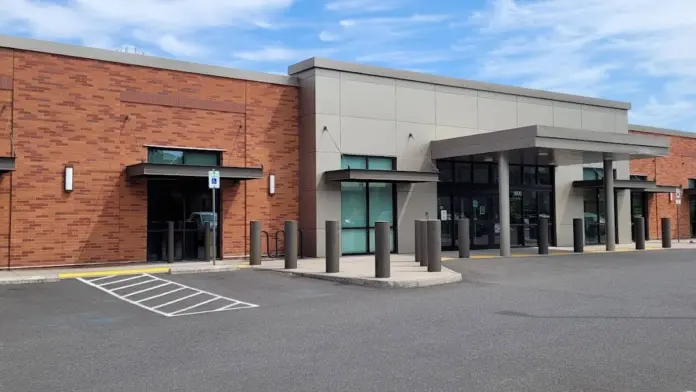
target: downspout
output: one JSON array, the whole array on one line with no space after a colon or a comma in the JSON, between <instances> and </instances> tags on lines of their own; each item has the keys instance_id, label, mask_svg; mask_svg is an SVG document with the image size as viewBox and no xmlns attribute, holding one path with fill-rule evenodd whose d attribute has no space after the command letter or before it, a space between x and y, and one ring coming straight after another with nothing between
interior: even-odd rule
<instances>
[{"instance_id":1,"label":"downspout","mask_svg":"<svg viewBox=\"0 0 696 392\"><path fill-rule=\"evenodd\" d=\"M13 50L12 63L12 89L10 97L10 156L14 158L15 157L14 138L14 94L15 88L14 77L16 66L16 54ZM7 255L7 270L10 270L11 266L11 254L12 224L13 198L13 172L10 172L10 188L9 201L8 232Z\"/></svg>"}]
</instances>

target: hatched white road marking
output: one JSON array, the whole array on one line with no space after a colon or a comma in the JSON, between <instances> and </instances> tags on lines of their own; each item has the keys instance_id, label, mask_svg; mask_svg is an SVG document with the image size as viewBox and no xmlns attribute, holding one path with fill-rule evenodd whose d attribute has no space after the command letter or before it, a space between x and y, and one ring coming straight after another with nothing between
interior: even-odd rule
<instances>
[{"instance_id":1,"label":"hatched white road marking","mask_svg":"<svg viewBox=\"0 0 696 392\"><path fill-rule=\"evenodd\" d=\"M179 283L160 278L149 274L141 274L126 278L111 280L114 276L102 277L89 279L83 278L78 278L79 281L96 288L124 301L155 313L168 317L200 314L258 307L257 305L222 296ZM151 296L138 299L134 296L151 291ZM167 291L157 294L153 291L165 287ZM142 288L146 284L151 284L154 286ZM197 310L207 305L209 309ZM144 278L148 280L137 281ZM209 306L215 302L215 306Z\"/></svg>"}]
</instances>

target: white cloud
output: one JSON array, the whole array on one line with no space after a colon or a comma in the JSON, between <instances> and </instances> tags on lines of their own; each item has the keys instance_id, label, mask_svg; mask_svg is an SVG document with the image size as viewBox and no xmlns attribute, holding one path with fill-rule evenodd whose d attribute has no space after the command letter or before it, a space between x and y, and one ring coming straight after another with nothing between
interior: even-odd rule
<instances>
[{"instance_id":1,"label":"white cloud","mask_svg":"<svg viewBox=\"0 0 696 392\"><path fill-rule=\"evenodd\" d=\"M367 63L378 63L389 64L393 66L431 64L450 60L452 59L443 53L433 52L405 51L387 51L377 53L358 56L355 61Z\"/></svg>"},{"instance_id":2,"label":"white cloud","mask_svg":"<svg viewBox=\"0 0 696 392\"><path fill-rule=\"evenodd\" d=\"M285 63L303 60L311 57L328 55L331 51L326 49L293 49L278 45L274 46L267 46L257 50L241 51L234 53L233 56L241 60L257 62L285 62Z\"/></svg>"},{"instance_id":3,"label":"white cloud","mask_svg":"<svg viewBox=\"0 0 696 392\"><path fill-rule=\"evenodd\" d=\"M336 34L332 33L328 31L322 30L319 35L319 39L324 42L328 42L337 41L341 38Z\"/></svg>"},{"instance_id":4,"label":"white cloud","mask_svg":"<svg viewBox=\"0 0 696 392\"><path fill-rule=\"evenodd\" d=\"M251 26L258 27L269 26L273 23L268 21L273 15L286 9L292 4L293 0L129 0L126 6L122 0L76 0L54 4L33 0L3 0L0 4L0 24L15 26L21 31L38 38L57 39L75 39L85 43L91 41L114 40L120 38L119 34L128 36L135 30L146 32L145 36L152 38L151 44L158 45L160 49L176 55L188 53L196 54L200 48L182 38L205 29L235 26Z\"/></svg>"},{"instance_id":5,"label":"white cloud","mask_svg":"<svg viewBox=\"0 0 696 392\"><path fill-rule=\"evenodd\" d=\"M326 10L338 12L370 12L385 11L393 9L397 6L394 1L384 0L380 1L374 0L337 0L328 3L324 6Z\"/></svg>"},{"instance_id":6,"label":"white cloud","mask_svg":"<svg viewBox=\"0 0 696 392\"><path fill-rule=\"evenodd\" d=\"M678 123L692 115L676 109L688 109L695 98L696 90L689 90L679 86L696 86L696 51L691 50L696 32L696 0L551 0L493 0L488 10L473 14L470 21L493 48L485 54L479 76L483 78L514 82L520 81L525 86L582 94L597 95L634 101L635 117L651 122L668 121L660 112L670 112L669 123ZM649 90L650 94L636 95L637 82L643 91ZM692 102L682 98L686 95L692 95Z\"/></svg>"}]
</instances>

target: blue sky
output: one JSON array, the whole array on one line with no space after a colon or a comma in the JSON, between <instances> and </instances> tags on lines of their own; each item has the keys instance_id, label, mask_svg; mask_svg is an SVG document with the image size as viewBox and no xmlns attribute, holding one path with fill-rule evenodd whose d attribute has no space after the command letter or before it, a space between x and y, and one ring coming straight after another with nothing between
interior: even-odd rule
<instances>
[{"instance_id":1,"label":"blue sky","mask_svg":"<svg viewBox=\"0 0 696 392\"><path fill-rule=\"evenodd\" d=\"M1 0L0 5L0 33L120 50L135 50L146 54L268 72L285 73L288 65L313 56L318 56L477 80L627 101L633 104L629 121L645 125L696 131L696 53L694 42L696 35L696 0L311 0Z\"/></svg>"}]
</instances>

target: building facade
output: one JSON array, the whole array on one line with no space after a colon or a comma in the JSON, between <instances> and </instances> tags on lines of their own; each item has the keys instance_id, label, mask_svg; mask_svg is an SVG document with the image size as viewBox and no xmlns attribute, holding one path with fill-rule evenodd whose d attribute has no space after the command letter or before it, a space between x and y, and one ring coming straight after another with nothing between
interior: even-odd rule
<instances>
[{"instance_id":1,"label":"building facade","mask_svg":"<svg viewBox=\"0 0 696 392\"><path fill-rule=\"evenodd\" d=\"M645 215L650 236L657 237L659 217L670 216L673 196L680 185L688 194L690 136L628 125L628 103L463 80L315 58L290 66L287 77L19 38L0 36L0 133L4 136L0 154L0 264L10 268L130 262L160 262L168 259L168 228L174 225L174 260L203 259L203 229L208 222L216 227L219 257L242 257L248 254L248 223L260 219L270 244L287 219L299 220L303 255L324 257L325 221L340 221L342 254L373 253L375 222L390 221L393 252L413 253L414 221L421 218L441 219L443 249L457 249L456 223L461 217L470 219L472 248L497 248L504 255L513 247L535 247L541 218L548 220L551 243L561 246L572 245L572 219L584 218L586 242L612 246L633 241L632 217ZM218 169L223 183L214 200L206 178L210 169ZM680 214L680 234L692 231L687 194Z\"/></svg>"},{"instance_id":2,"label":"building facade","mask_svg":"<svg viewBox=\"0 0 696 392\"><path fill-rule=\"evenodd\" d=\"M0 178L0 263L11 268L91 263L159 261L166 259L166 222L173 221L176 226L175 259L200 259L201 251L200 222L212 217L212 196L206 180L208 168L219 168L222 178L216 211L219 215L219 255L242 256L248 252L246 221L260 219L268 231L281 230L284 219L299 219L298 190L293 185L299 180L298 89L292 78L211 67L143 56L7 37L0 38L0 133L3 141L1 153L7 163L15 166ZM274 195L268 194L268 174L291 186L278 186ZM72 190L66 190L66 168L72 171Z\"/></svg>"},{"instance_id":3,"label":"building facade","mask_svg":"<svg viewBox=\"0 0 696 392\"><path fill-rule=\"evenodd\" d=\"M647 233L650 238L659 238L661 234L661 218L666 217L671 219L672 238L689 239L696 237L696 134L687 132L636 125L630 124L631 133L639 135L655 135L668 137L670 141L670 152L669 156L631 161L630 173L634 178L652 181L670 190L669 192L633 192L633 216L644 216L647 227ZM681 193L681 203L678 203L675 188L679 188Z\"/></svg>"}]
</instances>

